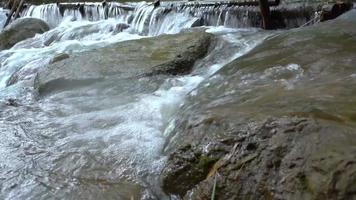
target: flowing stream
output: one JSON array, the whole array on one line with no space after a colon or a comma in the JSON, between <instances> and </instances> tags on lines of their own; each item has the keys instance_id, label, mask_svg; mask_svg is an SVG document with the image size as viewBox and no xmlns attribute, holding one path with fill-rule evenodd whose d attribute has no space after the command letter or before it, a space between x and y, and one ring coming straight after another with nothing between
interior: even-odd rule
<instances>
[{"instance_id":1,"label":"flowing stream","mask_svg":"<svg viewBox=\"0 0 356 200\"><path fill-rule=\"evenodd\" d=\"M174 113L184 101L185 95L194 95L194 89L205 79L211 76L225 64L250 50L267 36L265 32L255 29L227 28L230 26L212 26L228 24L227 22L206 25L207 31L216 35L218 39L214 49L204 58L197 62L191 74L172 78L160 77L156 81L146 77L133 81L109 79L97 84L92 84L76 89L54 93L39 99L29 83L38 70L45 67L55 57L61 54L85 51L118 42L154 36L166 33L172 34L193 26L197 19L197 15L193 16L178 12L165 14L160 9L156 9L146 3L140 3L130 10L111 9L106 14L98 8L96 13L92 11L84 17L76 11L65 11L62 16L58 7L54 4L31 7L22 15L41 18L48 22L52 28L50 31L18 43L12 49L0 51L0 160L0 199L168 199L159 188L159 175L166 158L161 152L166 139L164 133L170 129L169 123L174 117ZM118 31L118 24L129 24L129 28ZM11 84L11 77L17 73L18 82ZM12 99L16 100L17 107L7 106Z\"/></svg>"}]
</instances>

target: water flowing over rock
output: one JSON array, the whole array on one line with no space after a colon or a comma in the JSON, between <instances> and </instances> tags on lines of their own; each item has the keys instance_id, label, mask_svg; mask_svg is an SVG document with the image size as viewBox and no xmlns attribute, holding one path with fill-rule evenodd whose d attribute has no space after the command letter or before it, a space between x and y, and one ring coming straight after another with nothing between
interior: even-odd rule
<instances>
[{"instance_id":1,"label":"water flowing over rock","mask_svg":"<svg viewBox=\"0 0 356 200\"><path fill-rule=\"evenodd\" d=\"M205 81L193 92L172 123L170 134L171 139L167 144L165 150L170 155L161 177L164 190L168 193L178 195L184 199L209 199L215 189L215 199L354 199L356 190L355 182L356 178L355 120L356 112L353 108L356 101L355 88L356 59L354 55L356 51L356 23L353 11L339 19L306 28L296 29L282 33L267 40L252 51L224 67L209 79Z\"/></svg>"},{"instance_id":2,"label":"water flowing over rock","mask_svg":"<svg viewBox=\"0 0 356 200\"><path fill-rule=\"evenodd\" d=\"M143 39L132 41L118 43L107 47L72 55L68 58L48 66L39 72L36 85L41 92L59 89L66 87L75 87L75 85L87 84L104 78L110 76L116 76L116 78L135 78L160 74L175 75L179 75L186 74L190 72L196 60L203 57L208 51L212 36L204 32L192 32L175 35L166 35L155 38Z\"/></svg>"},{"instance_id":3,"label":"water flowing over rock","mask_svg":"<svg viewBox=\"0 0 356 200\"><path fill-rule=\"evenodd\" d=\"M10 48L17 43L28 38L34 37L36 33L37 34L40 34L45 32L49 30L47 23L42 20L34 18L21 18L23 19L18 19L15 21L10 25L3 30L0 34L0 50L2 50Z\"/></svg>"},{"instance_id":4,"label":"water flowing over rock","mask_svg":"<svg viewBox=\"0 0 356 200\"><path fill-rule=\"evenodd\" d=\"M69 18L72 20L84 20L96 21L101 19L114 18L118 18L131 25L137 31L142 34L149 35L157 35L162 33L171 31L173 33L182 27L201 26L223 26L233 28L261 27L261 18L258 7L254 6L239 6L231 2L161 2L160 6L156 7L151 3L135 3L123 4L110 2L104 4L98 3L72 4L64 3L60 4L34 5L25 10L22 15L40 18L48 22L52 27L57 25L64 19ZM299 4L295 3L290 5L284 4L271 8L273 22L277 28L291 28L300 26L313 19L321 4L317 3L305 4Z\"/></svg>"},{"instance_id":5,"label":"water flowing over rock","mask_svg":"<svg viewBox=\"0 0 356 200\"><path fill-rule=\"evenodd\" d=\"M212 199L355 199L355 143L355 63L355 12L344 15L337 20L299 29L266 31L259 28L261 19L255 6L239 6L242 2L160 2L160 7L147 2L119 3L105 1L100 3L62 3L27 6L20 15L24 21L28 17L38 18L49 24L50 30L18 42L10 48L0 51L0 161L0 199L30 199L36 200L59 199L136 199L145 200ZM271 8L273 21L277 27L285 28L298 27L309 20L312 25L323 1L299 2L288 0ZM0 24L4 17L4 10L0 10Z\"/></svg>"},{"instance_id":6,"label":"water flowing over rock","mask_svg":"<svg viewBox=\"0 0 356 200\"><path fill-rule=\"evenodd\" d=\"M264 38L266 33L255 30L235 30L218 27L186 30L177 35L166 35L155 38L146 38L125 32L112 35L113 28L119 23L115 20L109 19L96 22L67 22L43 34L19 43L9 50L0 52L1 67L0 72L0 130L1 134L0 146L2 163L0 173L1 199L50 199L54 198L67 199L170 199L161 191L158 178L166 158L162 153L165 140L164 130L186 95L202 81L228 62L247 51ZM96 29L102 27L98 32L82 34L87 28ZM50 42L45 42L54 35L60 36ZM41 88L38 93L34 87L34 78L37 88ZM214 36L200 31L212 32ZM122 42L123 38L130 41Z\"/></svg>"},{"instance_id":7,"label":"water flowing over rock","mask_svg":"<svg viewBox=\"0 0 356 200\"><path fill-rule=\"evenodd\" d=\"M64 19L68 18L71 20L83 20L96 21L104 19L125 16L131 11L133 11L133 7L129 5L124 5L117 3L111 3L106 6L100 3L88 3L84 5L82 4L72 4L64 3L58 4L52 3L54 4L34 5L29 7L23 11L22 16L29 16L42 19L46 21L53 27L57 25Z\"/></svg>"}]
</instances>

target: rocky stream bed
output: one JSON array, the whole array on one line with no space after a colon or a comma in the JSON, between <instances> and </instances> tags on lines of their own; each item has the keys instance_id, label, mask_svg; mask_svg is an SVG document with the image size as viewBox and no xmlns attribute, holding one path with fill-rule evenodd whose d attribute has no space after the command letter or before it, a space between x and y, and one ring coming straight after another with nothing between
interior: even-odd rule
<instances>
[{"instance_id":1,"label":"rocky stream bed","mask_svg":"<svg viewBox=\"0 0 356 200\"><path fill-rule=\"evenodd\" d=\"M356 13L354 9L336 19L304 27L287 30L266 31L256 28L244 28L214 25L195 27L197 18L179 13L159 15L150 5L140 4L133 13L113 18L88 21L70 12L60 18L51 18L45 11L33 18L20 18L0 33L0 157L0 199L212 199L330 199L351 200L356 198ZM59 9L50 4L45 10ZM37 8L43 11L44 6Z\"/></svg>"}]
</instances>

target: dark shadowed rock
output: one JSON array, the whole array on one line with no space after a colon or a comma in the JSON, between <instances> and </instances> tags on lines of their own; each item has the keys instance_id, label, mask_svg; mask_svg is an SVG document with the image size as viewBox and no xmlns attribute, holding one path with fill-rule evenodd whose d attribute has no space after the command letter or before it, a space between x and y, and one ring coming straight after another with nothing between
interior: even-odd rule
<instances>
[{"instance_id":1,"label":"dark shadowed rock","mask_svg":"<svg viewBox=\"0 0 356 200\"><path fill-rule=\"evenodd\" d=\"M184 199L211 199L214 183L216 187L215 199L356 199L356 112L354 108L356 101L356 23L347 16L339 19L306 28L291 30L271 38L247 54L224 67L210 79L202 83L181 109L174 123L174 128L165 149L170 156L161 176L162 186L167 193L178 195Z\"/></svg>"},{"instance_id":2,"label":"dark shadowed rock","mask_svg":"<svg viewBox=\"0 0 356 200\"><path fill-rule=\"evenodd\" d=\"M325 21L329 20L334 19L344 13L348 11L353 7L353 3L347 2L337 2L337 3L330 5L325 5L322 9L321 14L320 21Z\"/></svg>"},{"instance_id":3,"label":"dark shadowed rock","mask_svg":"<svg viewBox=\"0 0 356 200\"><path fill-rule=\"evenodd\" d=\"M156 8L160 6L160 0L155 0L153 3L154 7Z\"/></svg>"},{"instance_id":4,"label":"dark shadowed rock","mask_svg":"<svg viewBox=\"0 0 356 200\"><path fill-rule=\"evenodd\" d=\"M196 60L203 57L208 51L212 36L204 32L193 32L191 33L184 33L173 35L165 35L154 38L150 38L123 42L106 47L76 54L70 55L70 57L50 65L38 73L36 85L41 92L54 90L69 87L74 87L77 85L85 85L110 76L115 76L115 78L131 78L161 74L174 75L185 74L190 72Z\"/></svg>"},{"instance_id":5,"label":"dark shadowed rock","mask_svg":"<svg viewBox=\"0 0 356 200\"><path fill-rule=\"evenodd\" d=\"M20 105L17 100L12 98L8 98L7 100L6 98L6 102L5 105L9 106L18 107Z\"/></svg>"},{"instance_id":6,"label":"dark shadowed rock","mask_svg":"<svg viewBox=\"0 0 356 200\"><path fill-rule=\"evenodd\" d=\"M13 22L3 30L0 34L0 50L2 50L10 48L16 44L17 43L28 38L34 37L36 33L37 34L40 34L45 32L49 30L49 25L48 27L47 23L42 20L34 18L22 18L18 19Z\"/></svg>"},{"instance_id":7,"label":"dark shadowed rock","mask_svg":"<svg viewBox=\"0 0 356 200\"><path fill-rule=\"evenodd\" d=\"M116 25L114 30L113 33L115 34L121 32L126 29L129 28L129 25L125 23L120 23Z\"/></svg>"}]
</instances>

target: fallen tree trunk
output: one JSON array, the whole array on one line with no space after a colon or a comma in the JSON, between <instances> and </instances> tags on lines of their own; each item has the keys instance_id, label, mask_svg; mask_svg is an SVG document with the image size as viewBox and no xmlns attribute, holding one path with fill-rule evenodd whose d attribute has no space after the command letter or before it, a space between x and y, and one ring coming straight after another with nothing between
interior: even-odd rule
<instances>
[{"instance_id":1,"label":"fallen tree trunk","mask_svg":"<svg viewBox=\"0 0 356 200\"><path fill-rule=\"evenodd\" d=\"M4 25L4 28L9 24L11 20L13 15L16 10L18 3L18 2L19 1L15 0L13 2L13 4L7 19Z\"/></svg>"},{"instance_id":2,"label":"fallen tree trunk","mask_svg":"<svg viewBox=\"0 0 356 200\"><path fill-rule=\"evenodd\" d=\"M19 14L22 9L24 2L24 0L21 0L17 8L14 18L15 19L19 17Z\"/></svg>"}]
</instances>

